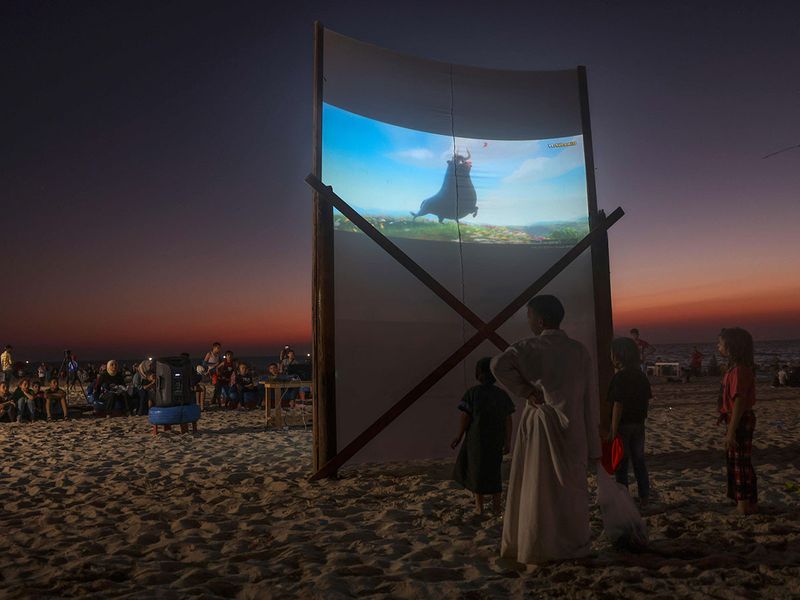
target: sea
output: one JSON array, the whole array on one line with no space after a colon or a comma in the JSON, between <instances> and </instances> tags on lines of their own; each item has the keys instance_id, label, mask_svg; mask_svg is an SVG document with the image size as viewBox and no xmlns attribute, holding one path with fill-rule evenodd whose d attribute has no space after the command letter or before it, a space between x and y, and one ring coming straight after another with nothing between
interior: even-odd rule
<instances>
[{"instance_id":1,"label":"sea","mask_svg":"<svg viewBox=\"0 0 800 600\"><path fill-rule=\"evenodd\" d=\"M775 364L794 366L800 366L800 340L780 340L778 341L756 341L754 347L754 355L755 361L762 373L771 371ZM653 344L655 352L648 357L649 362L677 362L687 368L695 346L704 356L703 363L705 367L713 354L720 366L724 365L726 361L718 354L716 343L702 342L700 343L691 343ZM270 355L237 357L238 360L246 362L258 374L264 374L269 363L278 361L280 357ZM121 359L117 361L124 365L133 365L148 357ZM82 364L90 363L98 365L106 361L101 359L91 360L83 360L80 356L78 361ZM301 355L297 357L299 362L310 362L310 355ZM31 360L28 370L34 372L39 363ZM192 362L195 367L201 363L202 357L192 357ZM58 367L61 361L55 362L46 361L47 367Z\"/></svg>"},{"instance_id":2,"label":"sea","mask_svg":"<svg viewBox=\"0 0 800 600\"><path fill-rule=\"evenodd\" d=\"M756 363L761 371L768 371L777 363L784 365L796 366L800 365L800 340L782 340L778 341L758 341L754 343L754 358ZM684 366L688 366L695 346L704 355L703 364L706 366L712 355L716 355L717 363L724 366L725 360L718 354L716 342L710 343L691 343L653 344L654 352L647 358L651 362L677 362Z\"/></svg>"}]
</instances>

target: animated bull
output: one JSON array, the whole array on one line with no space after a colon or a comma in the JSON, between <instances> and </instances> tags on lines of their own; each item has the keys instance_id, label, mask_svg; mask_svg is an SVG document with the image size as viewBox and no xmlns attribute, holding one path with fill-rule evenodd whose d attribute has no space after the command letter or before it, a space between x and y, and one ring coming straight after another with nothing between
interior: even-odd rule
<instances>
[{"instance_id":1,"label":"animated bull","mask_svg":"<svg viewBox=\"0 0 800 600\"><path fill-rule=\"evenodd\" d=\"M430 214L435 215L440 223L447 219L459 220L469 214L475 217L478 211L476 192L470 177L470 173L472 165L471 154L468 149L466 157L455 153L452 160L447 160L448 166L441 188L435 195L423 200L418 212L410 212L414 219Z\"/></svg>"}]
</instances>

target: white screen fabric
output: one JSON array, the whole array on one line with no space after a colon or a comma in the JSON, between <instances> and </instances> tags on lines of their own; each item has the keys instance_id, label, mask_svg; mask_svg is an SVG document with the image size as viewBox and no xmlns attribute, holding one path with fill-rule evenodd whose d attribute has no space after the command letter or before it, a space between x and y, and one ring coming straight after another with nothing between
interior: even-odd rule
<instances>
[{"instance_id":1,"label":"white screen fabric","mask_svg":"<svg viewBox=\"0 0 800 600\"><path fill-rule=\"evenodd\" d=\"M325 30L321 179L480 317L487 322L555 262L588 231L588 209L577 71L529 72L487 70L419 59L369 45ZM334 247L337 449L343 448L475 333L475 329L340 214L335 213ZM479 358L500 352L486 341L357 454L350 463L453 457L449 444L457 430L459 400L474 383L474 366ZM565 331L596 354L591 258L587 251L542 291L557 295L566 306ZM510 343L531 336L523 309L497 331Z\"/></svg>"}]
</instances>

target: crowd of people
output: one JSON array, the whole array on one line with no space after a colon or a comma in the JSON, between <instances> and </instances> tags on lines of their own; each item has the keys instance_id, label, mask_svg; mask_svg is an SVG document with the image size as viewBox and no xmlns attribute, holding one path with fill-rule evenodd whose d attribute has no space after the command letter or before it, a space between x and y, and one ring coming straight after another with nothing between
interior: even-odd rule
<instances>
[{"instance_id":1,"label":"crowd of people","mask_svg":"<svg viewBox=\"0 0 800 600\"><path fill-rule=\"evenodd\" d=\"M155 361L151 358L136 362L121 363L114 359L98 365L91 363L80 365L72 351L66 351L60 367L41 364L34 368L14 362L12 345L7 345L0 357L2 376L0 383L0 422L31 422L39 420L70 419L69 398L76 393L86 396L86 406L108 418L115 414L134 416L146 415L155 402L157 376ZM263 407L268 400L273 407L278 402L289 408L294 407L297 400L304 401L309 390L302 388L284 389L280 398L275 398L275 389L267 390L261 382L297 380L302 369L295 351L287 345L281 350L278 361L268 363L261 374L247 361L236 359L232 351L223 352L220 342L215 342L192 373L191 387L202 410L219 409L251 409ZM206 388L213 390L207 400ZM190 362L188 353L181 356Z\"/></svg>"},{"instance_id":2,"label":"crowd of people","mask_svg":"<svg viewBox=\"0 0 800 600\"><path fill-rule=\"evenodd\" d=\"M450 447L461 446L452 477L474 494L477 512L483 512L484 499L491 496L495 510L500 510L502 456L510 451L512 413L516 410L507 392L526 399L517 432L507 491L500 555L526 564L585 556L590 550L589 510L587 472L591 464L606 464L602 454L619 441L624 453L613 473L618 483L627 486L631 466L636 480L640 508L648 505L651 493L645 454L645 426L652 390L645 370L646 348L635 329L632 336L614 339L609 350L615 371L606 395L608 422L601 426L600 408L590 394L592 366L588 350L560 329L565 309L556 297L545 295L534 297L528 305L528 321L534 336L512 345L498 357L480 359L475 370L479 384L466 392L458 408L461 412L458 433ZM723 424L728 497L735 503L737 512L744 515L757 512L757 477L750 458L756 422L754 407L756 400L754 349L752 336L742 328L725 328L719 334L717 351L727 361L718 406L719 424Z\"/></svg>"}]
</instances>

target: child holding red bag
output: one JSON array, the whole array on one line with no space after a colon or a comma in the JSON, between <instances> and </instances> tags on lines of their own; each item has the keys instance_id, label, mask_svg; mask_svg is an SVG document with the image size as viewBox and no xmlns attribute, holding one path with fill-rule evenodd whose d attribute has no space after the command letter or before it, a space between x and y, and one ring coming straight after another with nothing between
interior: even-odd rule
<instances>
[{"instance_id":1,"label":"child holding red bag","mask_svg":"<svg viewBox=\"0 0 800 600\"><path fill-rule=\"evenodd\" d=\"M622 441L624 453L614 474L617 482L627 486L629 461L632 465L637 483L640 506L645 507L649 500L649 478L644 456L645 438L645 421L648 411L649 401L652 397L651 387L646 375L641 371L639 347L632 338L615 338L612 343L611 354L615 372L609 387L608 399L612 404L611 428L609 438L610 443L619 435Z\"/></svg>"}]
</instances>

